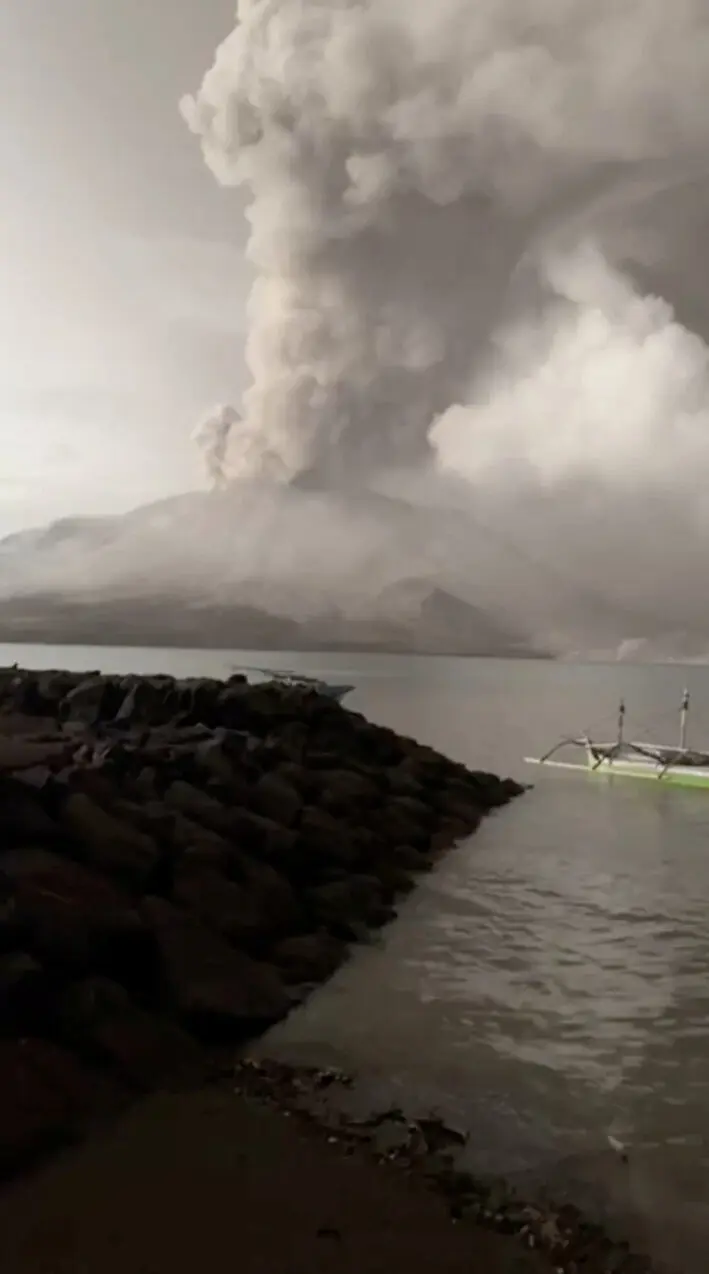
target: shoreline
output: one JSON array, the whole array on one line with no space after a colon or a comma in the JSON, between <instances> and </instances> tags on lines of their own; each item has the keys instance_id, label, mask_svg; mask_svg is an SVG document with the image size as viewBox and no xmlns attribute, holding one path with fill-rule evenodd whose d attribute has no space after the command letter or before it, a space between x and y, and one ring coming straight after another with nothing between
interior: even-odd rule
<instances>
[{"instance_id":1,"label":"shoreline","mask_svg":"<svg viewBox=\"0 0 709 1274\"><path fill-rule=\"evenodd\" d=\"M168 1106L170 1128L159 1133L179 1145L183 1118L197 1156L213 1152L194 1122L204 1102L244 1137L242 1173L263 1156L252 1123L254 1105L270 1113L253 1117L280 1146L282 1115L305 1123L320 1141L307 1163L318 1189L326 1190L334 1148L353 1146L366 1207L376 1210L371 1179L382 1127L400 1150L383 1158L423 1188L432 1174L426 1140L422 1172L420 1123L396 1114L374 1116L372 1141L332 1107L322 1112L320 1073L271 1062L263 1069L229 1061L224 1079L224 1063L296 1008L348 958L351 948L395 917L395 903L457 842L471 835L485 817L525 791L520 784L466 768L313 692L266 682L251 687L239 674L226 680L84 674L0 669L0 1140L0 1175L7 1184L0 1241L34 1242L28 1214L52 1209L63 1179L75 1180L72 1208L79 1219L88 1163L110 1180L124 1132L136 1130L131 1172L139 1179L143 1155L165 1156L150 1113ZM509 1233L521 1234L538 1267L577 1271L563 1244L565 1226L498 1183L494 1212L484 1184L446 1164L433 1177L461 1214L451 1218L438 1200L427 1242L440 1243L465 1213L480 1245L488 1231L503 1229L506 1249L488 1269L513 1270L521 1249ZM613 1270L644 1274L655 1267L608 1240L573 1210L573 1238L621 1261ZM131 1231L122 1200L109 1192L102 1205L107 1223ZM297 1176L303 1146L282 1143ZM180 1190L198 1188L183 1164ZM415 1229L417 1208L399 1202ZM546 1266L539 1266L542 1239L550 1249ZM437 1135L450 1143L452 1134L439 1123ZM231 1225L229 1210L213 1224Z\"/></svg>"},{"instance_id":2,"label":"shoreline","mask_svg":"<svg viewBox=\"0 0 709 1274\"><path fill-rule=\"evenodd\" d=\"M527 1200L502 1178L478 1178L455 1165L467 1138L435 1117L411 1119L395 1108L366 1114L345 1112L342 1099L355 1081L341 1071L300 1067L249 1056L219 1066L212 1083L192 1091L158 1092L137 1105L121 1121L0 1195L0 1263L7 1274L74 1274L124 1274L125 1269L149 1269L151 1274L193 1274L198 1262L221 1274L237 1265L246 1274L310 1274L315 1271L387 1274L401 1263L412 1274L463 1274L474 1268L489 1274L662 1274L666 1269L609 1236L573 1205Z\"/></svg>"}]
</instances>

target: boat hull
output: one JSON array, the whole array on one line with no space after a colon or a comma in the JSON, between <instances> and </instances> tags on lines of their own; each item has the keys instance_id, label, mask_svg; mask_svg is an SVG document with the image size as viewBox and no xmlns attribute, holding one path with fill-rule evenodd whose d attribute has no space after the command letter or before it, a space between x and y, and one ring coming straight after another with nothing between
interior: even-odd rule
<instances>
[{"instance_id":1,"label":"boat hull","mask_svg":"<svg viewBox=\"0 0 709 1274\"><path fill-rule=\"evenodd\" d=\"M603 759L599 764L593 756L588 756L585 762L568 762L529 757L524 757L525 763L540 765L544 767L580 771L584 771L597 777L608 778L626 778L648 780L667 786L682 787L709 788L709 767L674 766L665 769L653 762L633 759L617 758L610 760Z\"/></svg>"}]
</instances>

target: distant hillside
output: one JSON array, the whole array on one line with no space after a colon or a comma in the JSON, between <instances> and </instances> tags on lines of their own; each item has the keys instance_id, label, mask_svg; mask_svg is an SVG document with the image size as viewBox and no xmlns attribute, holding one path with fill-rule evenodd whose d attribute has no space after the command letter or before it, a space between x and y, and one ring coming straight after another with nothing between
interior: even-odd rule
<instances>
[{"instance_id":1,"label":"distant hillside","mask_svg":"<svg viewBox=\"0 0 709 1274\"><path fill-rule=\"evenodd\" d=\"M300 622L253 607L238 604L188 603L179 598L163 596L148 600L144 597L66 599L58 594L41 594L0 601L0 640L11 642L279 650L333 650L522 657L544 654L530 649L513 635L500 630L475 608L437 589L427 597L418 615L407 621L376 619L353 620L335 613Z\"/></svg>"},{"instance_id":2,"label":"distant hillside","mask_svg":"<svg viewBox=\"0 0 709 1274\"><path fill-rule=\"evenodd\" d=\"M347 650L513 656L539 654L508 623L426 578L400 577L406 561L424 560L428 527L410 506L378 497L343 501L339 540L331 535L323 497L286 492L275 501L272 491L249 491L234 496L186 495L143 506L121 517L70 518L0 540L0 641L157 646L305 650ZM346 573L349 548L346 532L351 525L352 540L366 536L366 571L357 560L352 583ZM292 541L305 524L308 535L302 556ZM246 533L254 554L240 553ZM253 571L247 575L243 564L253 557Z\"/></svg>"}]
</instances>

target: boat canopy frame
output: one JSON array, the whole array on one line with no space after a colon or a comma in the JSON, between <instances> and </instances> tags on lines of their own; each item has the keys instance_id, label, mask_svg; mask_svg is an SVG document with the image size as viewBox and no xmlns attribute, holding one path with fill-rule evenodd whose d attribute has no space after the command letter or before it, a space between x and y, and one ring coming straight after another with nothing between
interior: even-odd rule
<instances>
[{"instance_id":1,"label":"boat canopy frame","mask_svg":"<svg viewBox=\"0 0 709 1274\"><path fill-rule=\"evenodd\" d=\"M680 734L678 746L667 746L625 739L625 701L621 699L618 707L617 736L614 743L595 743L589 735L564 737L537 760L540 765L547 763L562 748L571 746L583 749L594 758L594 764L590 768L592 772L605 763L611 764L616 759L630 760L634 756L653 763L657 766L657 779L661 778L672 769L693 768L709 768L709 752L700 751L687 746L687 729L690 700L689 692L684 690L680 710Z\"/></svg>"}]
</instances>

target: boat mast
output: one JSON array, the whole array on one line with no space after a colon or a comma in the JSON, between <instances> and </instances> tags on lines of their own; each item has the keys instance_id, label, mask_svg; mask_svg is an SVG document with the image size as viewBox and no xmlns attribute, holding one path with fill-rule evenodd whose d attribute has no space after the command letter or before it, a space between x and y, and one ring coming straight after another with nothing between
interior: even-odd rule
<instances>
[{"instance_id":1,"label":"boat mast","mask_svg":"<svg viewBox=\"0 0 709 1274\"><path fill-rule=\"evenodd\" d=\"M689 693L686 688L683 693L680 716L680 751L686 751L687 728L687 724L689 705Z\"/></svg>"},{"instance_id":2,"label":"boat mast","mask_svg":"<svg viewBox=\"0 0 709 1274\"><path fill-rule=\"evenodd\" d=\"M625 703L623 698L621 698L618 709L617 734L616 748L618 749L622 747L624 736Z\"/></svg>"}]
</instances>

